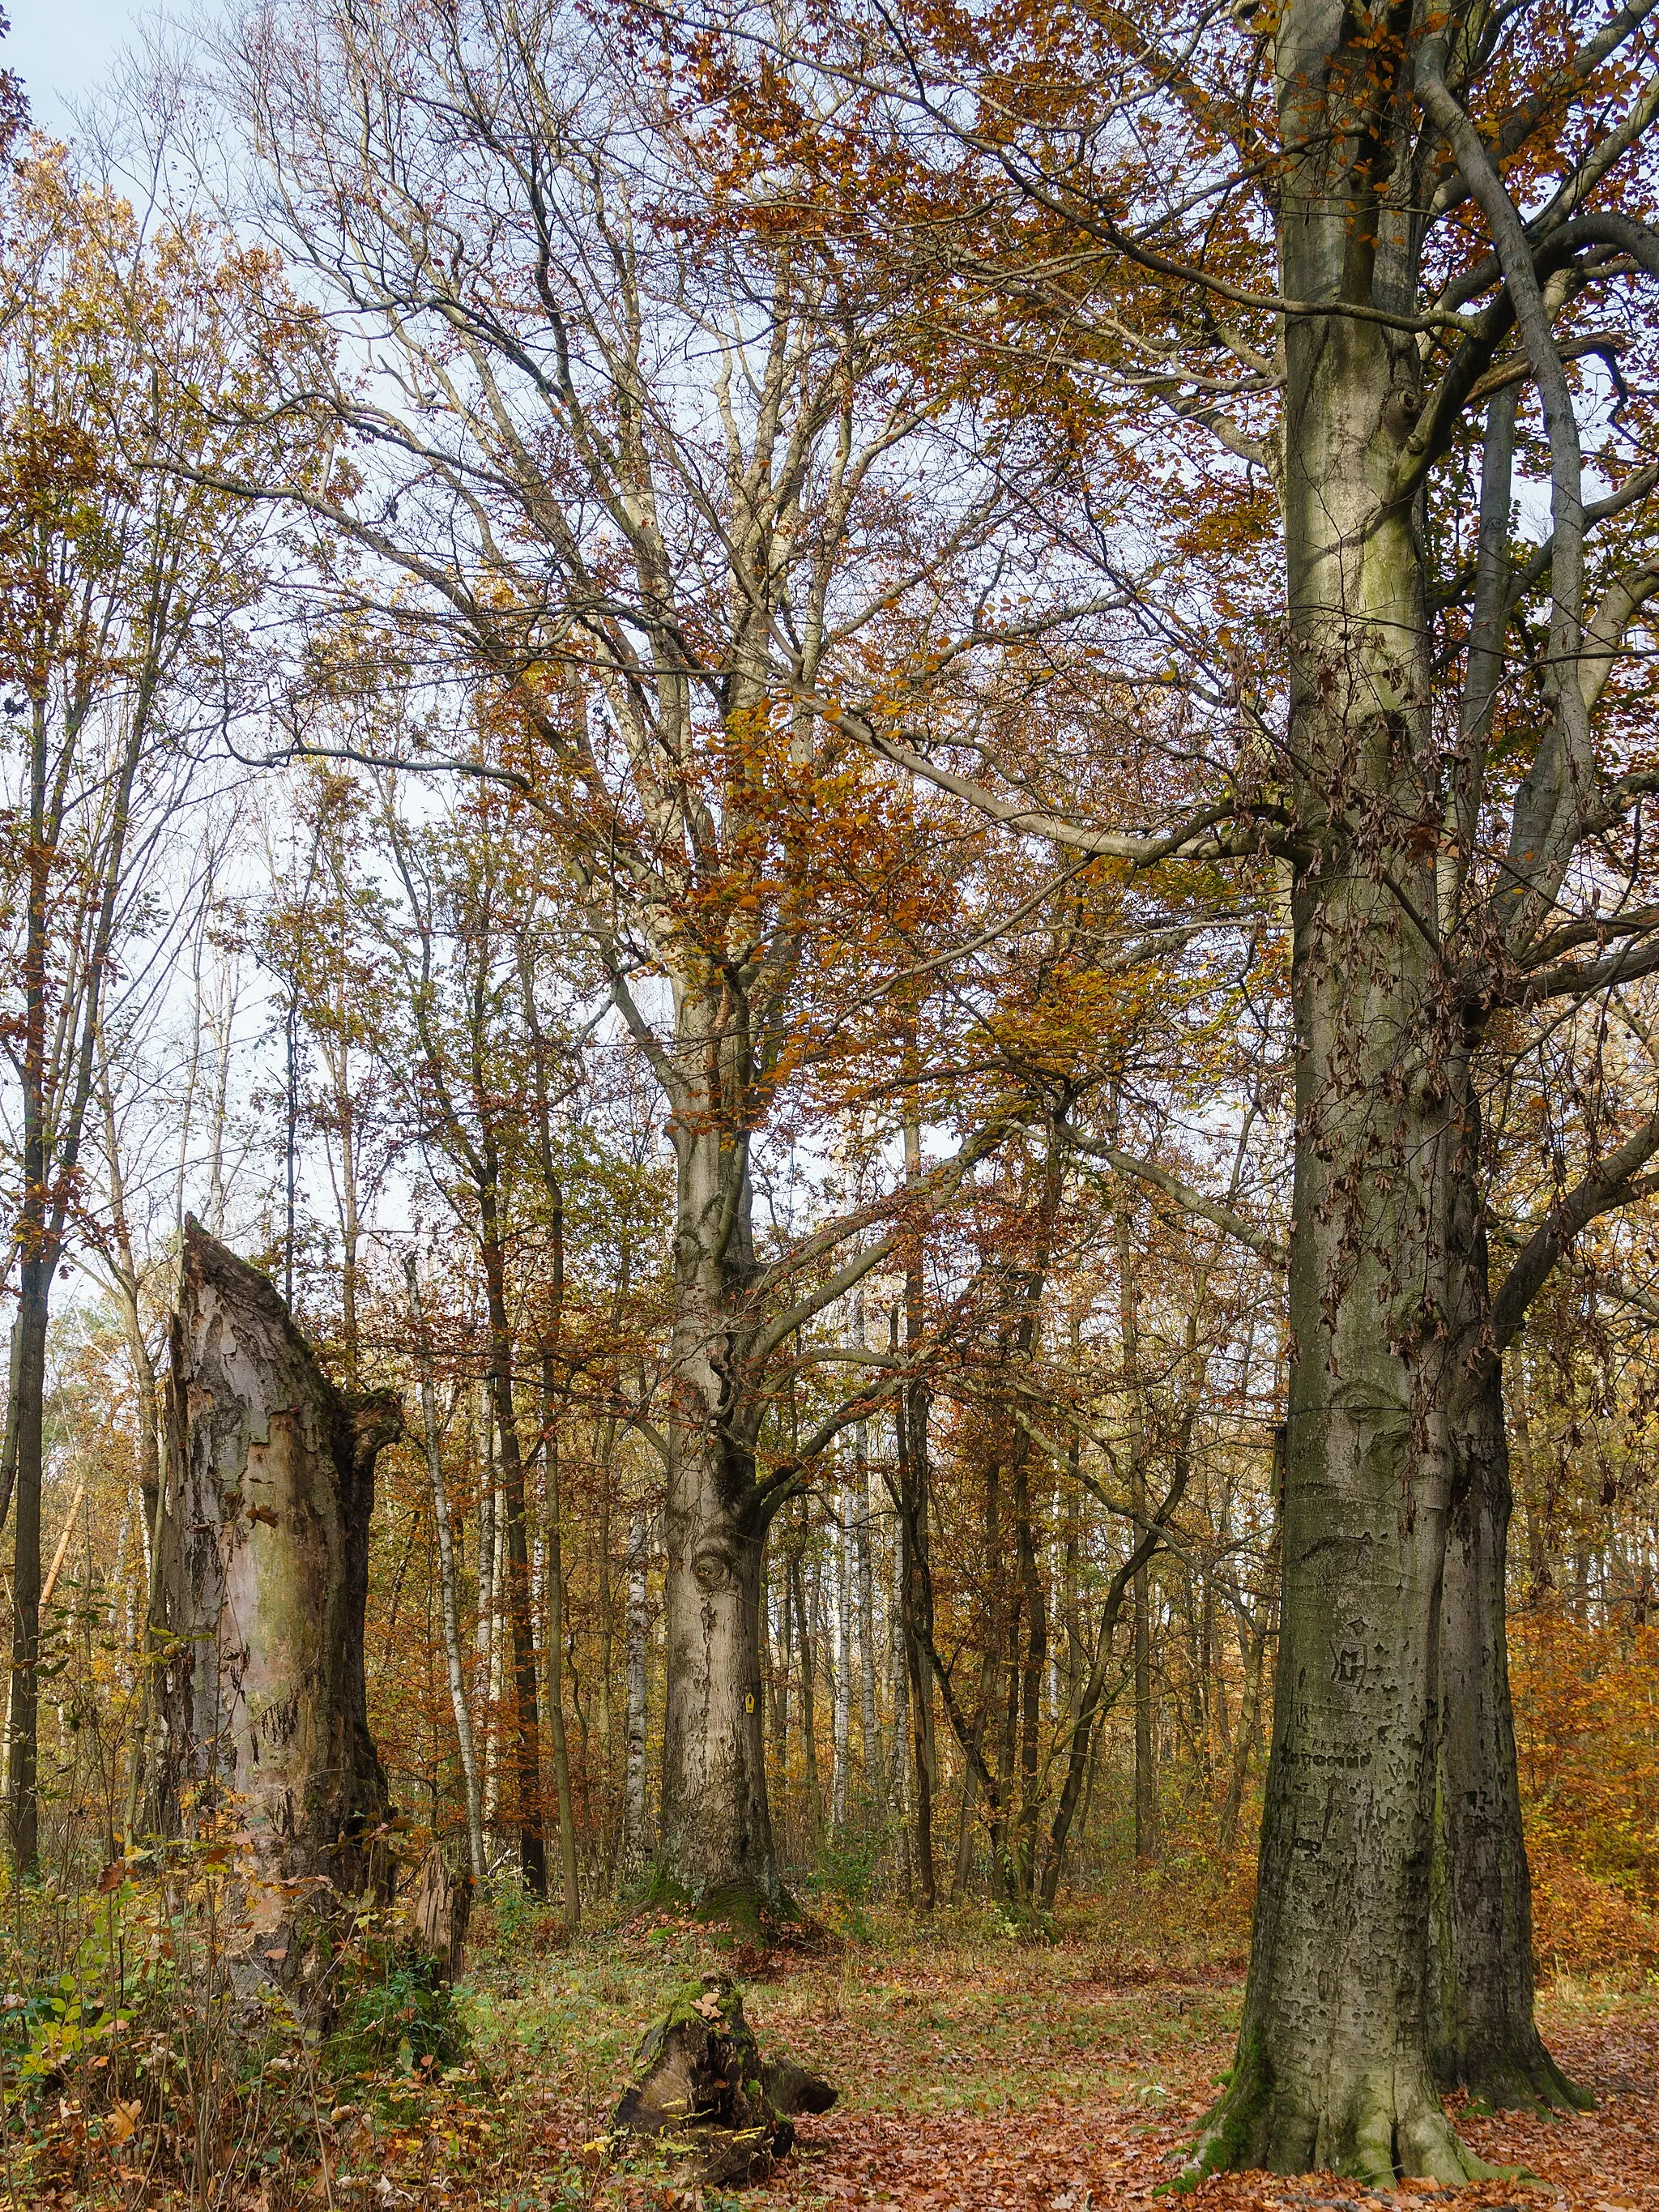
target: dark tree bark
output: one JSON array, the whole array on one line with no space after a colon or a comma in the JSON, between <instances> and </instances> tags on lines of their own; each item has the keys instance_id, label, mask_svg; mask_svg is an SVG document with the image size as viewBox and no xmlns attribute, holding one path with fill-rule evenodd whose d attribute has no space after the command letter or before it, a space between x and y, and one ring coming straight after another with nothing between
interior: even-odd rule
<instances>
[{"instance_id":1,"label":"dark tree bark","mask_svg":"<svg viewBox=\"0 0 1659 2212\"><path fill-rule=\"evenodd\" d=\"M1135 1856L1139 1862L1150 1861L1156 1850L1156 1806L1153 1735L1150 1553L1141 1557L1133 1576L1133 1674L1134 1723L1133 1801ZM1115 1224L1119 1267L1120 1322L1128 1434L1130 1503L1139 1527L1145 1527L1147 1510L1146 1419L1140 1368L1134 1252L1127 1198L1116 1208Z\"/></svg>"},{"instance_id":2,"label":"dark tree bark","mask_svg":"<svg viewBox=\"0 0 1659 2212\"><path fill-rule=\"evenodd\" d=\"M1468 1097L1455 1178L1451 1239L1461 1322L1451 1424L1452 1493L1440 1619L1437 1761L1431 1922L1431 2049L1437 2081L1496 2107L1571 2108L1589 2101L1566 2080L1547 2050L1535 2024L1530 1877L1524 1840L1507 1660L1507 1545L1512 1497L1503 1389L1503 1346L1494 1341L1482 1188L1474 1173L1480 1121L1475 1100Z\"/></svg>"},{"instance_id":3,"label":"dark tree bark","mask_svg":"<svg viewBox=\"0 0 1659 2212\"><path fill-rule=\"evenodd\" d=\"M1441 1611L1438 1762L1431 1914L1431 2048L1437 2076L1443 2088L1465 2090L1489 2106L1569 2108L1589 2103L1557 2068L1535 2027L1530 1879L1523 1837L1507 1662L1505 1553L1511 1498L1498 1358L1486 1358L1454 1432L1455 1486Z\"/></svg>"},{"instance_id":4,"label":"dark tree bark","mask_svg":"<svg viewBox=\"0 0 1659 2212\"><path fill-rule=\"evenodd\" d=\"M12 1599L14 1621L8 1741L7 1830L13 1867L19 1877L32 1878L39 1863L38 1722L41 1624L40 1525L49 1304L77 1194L83 1127L93 1091L103 994L112 959L136 779L149 734L155 690L155 668L146 667L128 714L125 738L110 792L107 826L78 864L87 872L64 978L52 976L54 939L64 934L52 891L67 808L82 797L71 772L92 696L81 690L64 719L64 738L54 759L47 698L35 696L29 708L27 913L21 976L21 1200L13 1232L19 1261L18 1310L12 1333L3 1431L0 1431L0 1525L15 1498ZM54 1012L55 990L65 995Z\"/></svg>"},{"instance_id":5,"label":"dark tree bark","mask_svg":"<svg viewBox=\"0 0 1659 2212\"><path fill-rule=\"evenodd\" d=\"M346 1400L325 1376L273 1285L187 1218L179 1304L173 1325L161 1582L163 1623L173 1649L161 1680L166 1747L156 1779L155 1823L165 1835L206 1835L222 1820L249 1838L237 1857L238 1914L250 1963L289 1982L301 1972L307 1947L294 1938L298 1915L320 1908L286 1886L322 1876L337 1894L390 1893L391 1863L382 1832L389 1810L386 1783L368 1723L363 1654L369 1525L377 1453L402 1432L401 1407L389 1392Z\"/></svg>"},{"instance_id":6,"label":"dark tree bark","mask_svg":"<svg viewBox=\"0 0 1659 2212\"><path fill-rule=\"evenodd\" d=\"M507 1298L505 1258L501 1229L499 1170L493 1130L486 1133L483 1147L488 1171L478 1185L480 1239L489 1313L491 1369L489 1382L501 1474L501 1495L505 1515L507 1605L514 1692L514 1708L515 1746L512 1765L512 1795L519 1833L520 1876L532 1896L546 1897L547 1876L541 1790L538 1698L523 1461L514 1404L513 1337Z\"/></svg>"},{"instance_id":7,"label":"dark tree bark","mask_svg":"<svg viewBox=\"0 0 1659 2212\"><path fill-rule=\"evenodd\" d=\"M13 1644L8 1750L7 1819L11 1863L20 1877L33 1876L38 1863L38 1723L41 1570L40 1546L43 1421L49 1291L55 1262L50 1255L26 1247L20 1264L19 1313L14 1329L8 1443L14 1446Z\"/></svg>"},{"instance_id":8,"label":"dark tree bark","mask_svg":"<svg viewBox=\"0 0 1659 2212\"><path fill-rule=\"evenodd\" d=\"M933 1820L937 1774L937 1749L929 1653L933 1632L930 1537L929 1440L930 1396L925 1377L916 1374L904 1385L896 1408L898 1468L901 1622L910 1725L915 1863L921 1910L932 1911L938 1899ZM904 1272L904 1342L908 1358L919 1357L926 1330L923 1249L919 1234L906 1242ZM914 1182L921 1171L920 1125L908 1115L902 1125L907 1176Z\"/></svg>"}]
</instances>

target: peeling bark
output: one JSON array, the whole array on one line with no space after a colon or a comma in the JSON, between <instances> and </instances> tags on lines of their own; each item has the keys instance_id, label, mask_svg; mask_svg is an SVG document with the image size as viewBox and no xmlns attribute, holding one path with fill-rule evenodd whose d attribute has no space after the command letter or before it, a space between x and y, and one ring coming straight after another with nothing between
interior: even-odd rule
<instances>
[{"instance_id":1,"label":"peeling bark","mask_svg":"<svg viewBox=\"0 0 1659 2212\"><path fill-rule=\"evenodd\" d=\"M306 1963L300 1917L327 1909L327 1896L388 1895L392 1867L382 1832L389 1810L386 1782L368 1726L363 1660L368 1530L377 1453L402 1433L401 1407L390 1392L346 1400L325 1376L273 1285L187 1218L179 1302L172 1328L161 1611L172 1650L161 1674L162 1742L155 1818L161 1832L200 1838L227 1829L237 1838L235 1911L245 1957L279 1981L294 1982Z\"/></svg>"}]
</instances>

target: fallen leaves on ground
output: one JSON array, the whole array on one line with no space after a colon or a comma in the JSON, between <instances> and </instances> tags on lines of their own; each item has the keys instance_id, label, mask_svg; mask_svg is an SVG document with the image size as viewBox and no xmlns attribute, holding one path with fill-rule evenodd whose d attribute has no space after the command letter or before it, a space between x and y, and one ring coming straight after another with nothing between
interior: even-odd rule
<instances>
[{"instance_id":1,"label":"fallen leaves on ground","mask_svg":"<svg viewBox=\"0 0 1659 2212\"><path fill-rule=\"evenodd\" d=\"M330 2151L327 2185L313 2156L254 2186L235 2212L369 2205L388 2212L830 2212L888 2204L927 2212L1110 2212L1192 2204L1202 2212L1659 2212L1659 2000L1559 1983L1540 2008L1546 2037L1565 2070L1598 2098L1593 2112L1558 2116L1455 2114L1465 2140L1488 2162L1530 2175L1451 2192L1413 2181L1381 2194L1329 2177L1212 2176L1190 2197L1169 2194L1231 2051L1243 1985L1230 1953L1206 1965L1171 1955L1158 1979L1146 1972L1152 1950L1074 1940L1034 1950L954 1937L937 1928L924 1940L854 1946L833 1959L791 1960L783 1978L749 1989L746 2002L761 2039L780 2039L842 2087L836 2110L799 2123L797 2148L762 2188L683 2207L647 2159L611 2167L582 2155L604 2130L619 2069L664 1986L714 1960L690 1930L663 1943L597 1935L489 1990L477 1984L489 2080L430 2090L394 2125L356 2106L321 2108L316 2130ZM153 2129L89 2142L80 2112L67 2100L18 2203L66 2212L183 2206L184 2192L137 2182L153 2156Z\"/></svg>"},{"instance_id":2,"label":"fallen leaves on ground","mask_svg":"<svg viewBox=\"0 0 1659 2212\"><path fill-rule=\"evenodd\" d=\"M1326 2174L1290 2179L1258 2173L1208 2178L1190 2197L1168 2195L1199 2118L1215 2093L1199 2066L1186 2067L1158 2123L1151 2125L1125 2100L1090 2106L1059 2099L1019 2112L919 2114L852 2106L803 2126L800 2149L762 2195L769 2206L904 2204L925 2212L1106 2212L1107 2208L1189 2203L1206 2212L1354 2212L1455 2204L1463 2212L1513 2206L1532 2212L1644 2212L1659 2206L1659 2016L1648 2006L1624 2004L1593 2019L1547 2021L1553 2047L1571 2076L1596 2094L1595 2112L1557 2116L1456 2114L1461 2134L1488 2164L1526 2170L1533 2179L1490 2180L1453 2192L1425 2179L1376 2193ZM1200 2055L1211 2070L1229 2054L1220 2044Z\"/></svg>"}]
</instances>

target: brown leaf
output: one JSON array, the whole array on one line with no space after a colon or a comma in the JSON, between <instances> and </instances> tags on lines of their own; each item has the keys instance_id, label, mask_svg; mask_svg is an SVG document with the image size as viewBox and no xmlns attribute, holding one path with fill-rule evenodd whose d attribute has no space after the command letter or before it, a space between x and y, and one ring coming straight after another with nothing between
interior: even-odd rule
<instances>
[{"instance_id":1,"label":"brown leaf","mask_svg":"<svg viewBox=\"0 0 1659 2212\"><path fill-rule=\"evenodd\" d=\"M106 2120L106 2133L116 2144L125 2144L136 2132L143 2114L142 2104L136 2100L130 2102L118 2100L112 2105Z\"/></svg>"}]
</instances>

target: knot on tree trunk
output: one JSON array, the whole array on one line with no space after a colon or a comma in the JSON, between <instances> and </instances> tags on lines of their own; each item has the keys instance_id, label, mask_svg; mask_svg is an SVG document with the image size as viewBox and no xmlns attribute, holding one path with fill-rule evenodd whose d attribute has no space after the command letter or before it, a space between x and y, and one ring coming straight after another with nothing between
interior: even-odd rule
<instances>
[{"instance_id":1,"label":"knot on tree trunk","mask_svg":"<svg viewBox=\"0 0 1659 2212\"><path fill-rule=\"evenodd\" d=\"M836 2101L836 2089L782 2050L763 2058L744 2016L740 1993L727 1976L712 1973L679 1992L642 2039L635 2057L636 2080L626 2089L612 2116L612 2132L658 2137L681 2159L678 2179L684 2187L732 2186L764 2180L793 2142L793 2115L826 2112Z\"/></svg>"}]
</instances>

